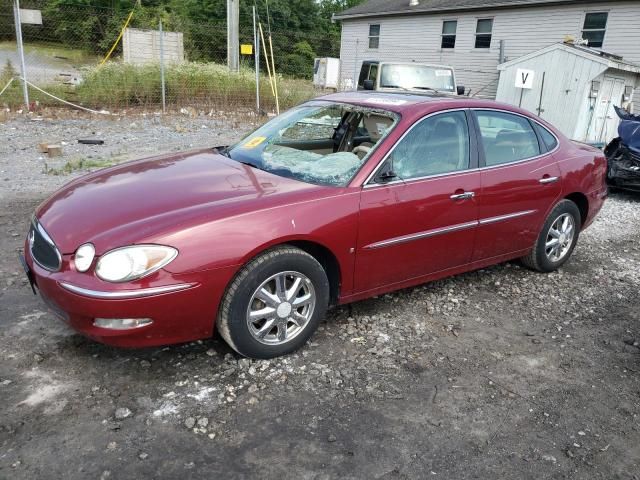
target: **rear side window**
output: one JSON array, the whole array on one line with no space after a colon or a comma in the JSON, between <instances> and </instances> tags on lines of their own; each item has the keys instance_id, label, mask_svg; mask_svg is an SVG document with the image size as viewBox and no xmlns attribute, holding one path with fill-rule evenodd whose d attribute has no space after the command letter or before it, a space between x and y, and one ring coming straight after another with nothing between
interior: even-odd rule
<instances>
[{"instance_id":1,"label":"rear side window","mask_svg":"<svg viewBox=\"0 0 640 480\"><path fill-rule=\"evenodd\" d=\"M360 73L359 77L358 86L362 88L365 80L372 80L375 82L377 79L378 64L373 64L363 63Z\"/></svg>"},{"instance_id":2,"label":"rear side window","mask_svg":"<svg viewBox=\"0 0 640 480\"><path fill-rule=\"evenodd\" d=\"M548 130L540 125L536 123L535 125L538 132L546 148L546 151L551 151L555 149L558 144L556 137Z\"/></svg>"},{"instance_id":3,"label":"rear side window","mask_svg":"<svg viewBox=\"0 0 640 480\"><path fill-rule=\"evenodd\" d=\"M373 80L375 82L377 79L378 65L374 65L376 64L372 65L371 65L368 78L369 80Z\"/></svg>"},{"instance_id":4,"label":"rear side window","mask_svg":"<svg viewBox=\"0 0 640 480\"><path fill-rule=\"evenodd\" d=\"M503 112L478 110L475 113L479 126L485 156L486 166L494 166L513 162L537 156L541 153L537 136L527 118L521 116Z\"/></svg>"}]
</instances>

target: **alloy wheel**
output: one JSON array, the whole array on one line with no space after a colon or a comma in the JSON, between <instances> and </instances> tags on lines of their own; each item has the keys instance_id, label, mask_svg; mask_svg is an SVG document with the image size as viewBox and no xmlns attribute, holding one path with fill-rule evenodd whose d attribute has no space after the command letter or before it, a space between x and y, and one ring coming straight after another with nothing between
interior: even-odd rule
<instances>
[{"instance_id":1,"label":"alloy wheel","mask_svg":"<svg viewBox=\"0 0 640 480\"><path fill-rule=\"evenodd\" d=\"M547 234L545 246L545 252L548 259L552 262L559 262L567 255L571 248L575 237L575 221L572 215L568 213L564 213L557 218L552 224Z\"/></svg>"},{"instance_id":2,"label":"alloy wheel","mask_svg":"<svg viewBox=\"0 0 640 480\"><path fill-rule=\"evenodd\" d=\"M301 273L292 271L276 273L263 282L254 292L248 306L246 317L248 328L254 339L261 343L271 345L281 345L291 340L301 333L309 322L313 314L316 303L316 294L311 280Z\"/></svg>"}]
</instances>

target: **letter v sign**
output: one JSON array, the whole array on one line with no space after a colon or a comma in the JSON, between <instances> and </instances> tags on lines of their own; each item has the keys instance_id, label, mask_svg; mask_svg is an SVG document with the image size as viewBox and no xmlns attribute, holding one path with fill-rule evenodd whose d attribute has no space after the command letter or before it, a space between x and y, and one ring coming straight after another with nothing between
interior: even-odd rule
<instances>
[{"instance_id":1,"label":"letter v sign","mask_svg":"<svg viewBox=\"0 0 640 480\"><path fill-rule=\"evenodd\" d=\"M516 76L515 87L525 89L531 89L533 85L533 81L535 74L534 70L521 69L517 69Z\"/></svg>"}]
</instances>

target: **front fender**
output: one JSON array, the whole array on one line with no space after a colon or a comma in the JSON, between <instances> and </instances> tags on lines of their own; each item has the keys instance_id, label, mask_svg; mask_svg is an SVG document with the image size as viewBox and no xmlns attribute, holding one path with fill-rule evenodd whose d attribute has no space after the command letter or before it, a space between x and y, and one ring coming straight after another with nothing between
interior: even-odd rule
<instances>
[{"instance_id":1,"label":"front fender","mask_svg":"<svg viewBox=\"0 0 640 480\"><path fill-rule=\"evenodd\" d=\"M342 289L346 292L352 289L355 249L357 237L360 188L344 189L334 196L264 209L202 223L153 240L155 242L175 246L180 252L177 258L164 268L171 273L186 273L203 270L210 270L235 266L239 268L261 252L273 246L293 241L308 241L323 246L333 253L337 260L342 274Z\"/></svg>"}]
</instances>

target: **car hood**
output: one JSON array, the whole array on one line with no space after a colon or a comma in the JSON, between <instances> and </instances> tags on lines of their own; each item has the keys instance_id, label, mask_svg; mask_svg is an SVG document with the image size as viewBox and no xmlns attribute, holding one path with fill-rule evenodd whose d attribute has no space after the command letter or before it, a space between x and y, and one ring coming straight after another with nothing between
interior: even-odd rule
<instances>
[{"instance_id":1,"label":"car hood","mask_svg":"<svg viewBox=\"0 0 640 480\"><path fill-rule=\"evenodd\" d=\"M221 218L314 196L331 187L318 186L274 175L237 162L208 149L180 154L167 155L131 162L90 174L73 181L55 193L37 208L36 217L64 254L73 253L82 243L93 242L98 253L117 246L153 240L154 236L186 228L199 222L214 221Z\"/></svg>"}]
</instances>

